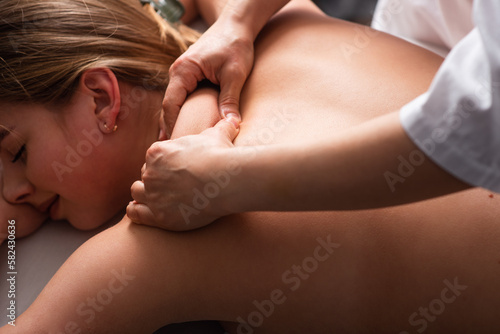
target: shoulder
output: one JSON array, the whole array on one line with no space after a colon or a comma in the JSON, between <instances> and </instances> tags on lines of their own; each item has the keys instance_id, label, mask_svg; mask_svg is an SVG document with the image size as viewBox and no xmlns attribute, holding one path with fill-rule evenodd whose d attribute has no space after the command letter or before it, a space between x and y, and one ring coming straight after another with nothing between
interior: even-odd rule
<instances>
[{"instance_id":1,"label":"shoulder","mask_svg":"<svg viewBox=\"0 0 500 334\"><path fill-rule=\"evenodd\" d=\"M181 108L179 115L175 123L171 138L173 139L188 135L196 134L200 133L204 130L213 126L221 119L218 108L218 101L219 91L213 87L203 86L198 89L189 96Z\"/></svg>"}]
</instances>

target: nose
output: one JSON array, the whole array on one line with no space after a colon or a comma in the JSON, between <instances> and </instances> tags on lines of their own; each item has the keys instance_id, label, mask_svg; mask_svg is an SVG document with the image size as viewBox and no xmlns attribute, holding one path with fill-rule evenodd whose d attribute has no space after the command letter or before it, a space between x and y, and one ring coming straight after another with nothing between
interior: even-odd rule
<instances>
[{"instance_id":1,"label":"nose","mask_svg":"<svg viewBox=\"0 0 500 334\"><path fill-rule=\"evenodd\" d=\"M30 195L34 193L34 187L25 176L24 169L17 166L0 166L0 185L4 199L13 204L17 204L26 203Z\"/></svg>"}]
</instances>

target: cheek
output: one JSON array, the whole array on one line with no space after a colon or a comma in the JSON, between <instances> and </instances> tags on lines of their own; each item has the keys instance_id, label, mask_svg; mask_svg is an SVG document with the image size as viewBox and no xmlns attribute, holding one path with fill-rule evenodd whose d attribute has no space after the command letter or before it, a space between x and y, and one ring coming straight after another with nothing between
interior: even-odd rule
<instances>
[{"instance_id":1,"label":"cheek","mask_svg":"<svg viewBox=\"0 0 500 334\"><path fill-rule=\"evenodd\" d=\"M36 188L40 188L43 190L51 190L61 184L63 180L58 180L57 175L52 167L58 160L58 155L51 150L40 150L35 148L35 149L29 151L28 154L26 164L26 177Z\"/></svg>"},{"instance_id":2,"label":"cheek","mask_svg":"<svg viewBox=\"0 0 500 334\"><path fill-rule=\"evenodd\" d=\"M58 154L58 158L48 162L49 167L45 169L45 173L49 175L48 179L56 186L52 190L61 196L62 205L66 217L74 227L84 230L96 228L115 216L131 200L130 187L137 175L131 175L126 163L126 158L114 155L112 150L104 145L88 154L82 154L86 151L65 148L63 152Z\"/></svg>"},{"instance_id":3,"label":"cheek","mask_svg":"<svg viewBox=\"0 0 500 334\"><path fill-rule=\"evenodd\" d=\"M108 141L106 137L101 141L97 136L93 139L89 136L75 138L69 143L62 141L58 143L54 140L44 147L50 148L43 151L41 147L33 150L33 154L28 155L28 163L30 176L37 188L55 193L60 196L62 210L66 219L76 228L88 230L97 227L117 214L131 200L130 189L131 184L140 177L140 168L143 162L131 163L130 154L130 148L123 150L123 143Z\"/></svg>"},{"instance_id":4,"label":"cheek","mask_svg":"<svg viewBox=\"0 0 500 334\"><path fill-rule=\"evenodd\" d=\"M53 146L49 148L33 148L28 154L26 172L27 176L31 183L42 190L46 190L58 193L66 187L74 187L78 185L74 182L81 182L81 176L78 172L81 161L73 159L64 148L56 147Z\"/></svg>"},{"instance_id":5,"label":"cheek","mask_svg":"<svg viewBox=\"0 0 500 334\"><path fill-rule=\"evenodd\" d=\"M45 146L39 145L30 151L28 157L28 172L32 179L37 180L37 184L47 189L52 188L52 190L58 193L63 192L65 188L71 192L81 192L90 187L95 187L102 179L113 176L110 174L111 170L102 165L107 152L103 150L103 145L97 145L84 138L74 138L74 142L66 143L63 140L47 142Z\"/></svg>"}]
</instances>

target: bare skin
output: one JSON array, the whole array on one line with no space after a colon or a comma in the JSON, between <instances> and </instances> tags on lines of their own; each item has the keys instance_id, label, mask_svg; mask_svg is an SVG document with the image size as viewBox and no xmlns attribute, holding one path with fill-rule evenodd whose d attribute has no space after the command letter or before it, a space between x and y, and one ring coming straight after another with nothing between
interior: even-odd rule
<instances>
[{"instance_id":1,"label":"bare skin","mask_svg":"<svg viewBox=\"0 0 500 334\"><path fill-rule=\"evenodd\" d=\"M148 333L168 323L198 320L220 320L231 333L245 332L237 326L239 319L255 324L253 333L401 333L416 333L496 332L500 327L497 311L500 306L498 283L500 254L499 197L483 190L476 189L429 201L387 209L359 211L295 213L250 213L228 216L205 228L187 233L175 233L133 224L126 219L88 241L69 258L30 308L16 322L17 326L0 328L0 333L62 333L81 328L83 333ZM240 133L235 142L239 146L309 140L354 126L390 110L394 110L426 90L441 61L439 57L380 33L370 39L368 45L348 59L338 46L352 43L360 28L324 17L305 2L298 12L291 6L274 19L257 42L255 67L244 88L241 100L242 121ZM88 298L107 301L112 298L106 305L100 304L91 321L90 311L83 316L77 312L88 311ZM261 319L255 313L265 300L273 300L274 310ZM207 108L206 95L193 96L190 112L197 113L196 107ZM193 124L180 132L197 133L199 125ZM209 108L217 108L217 101L213 98Z\"/></svg>"},{"instance_id":2,"label":"bare skin","mask_svg":"<svg viewBox=\"0 0 500 334\"><path fill-rule=\"evenodd\" d=\"M46 214L41 213L31 206L26 204L19 204L15 205L6 201L2 195L0 195L0 245L7 240L9 235L8 231L9 221L16 220L16 227L15 229L16 239L24 237L36 231L42 224L47 217ZM2 165L0 162L0 190L3 185L3 176Z\"/></svg>"}]
</instances>

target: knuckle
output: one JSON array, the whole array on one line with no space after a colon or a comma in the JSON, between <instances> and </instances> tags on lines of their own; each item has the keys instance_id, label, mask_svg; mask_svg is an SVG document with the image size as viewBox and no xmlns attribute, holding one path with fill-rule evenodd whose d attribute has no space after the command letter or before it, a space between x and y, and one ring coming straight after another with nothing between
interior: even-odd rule
<instances>
[{"instance_id":1,"label":"knuckle","mask_svg":"<svg viewBox=\"0 0 500 334\"><path fill-rule=\"evenodd\" d=\"M136 205L133 206L130 206L126 208L127 215L133 222L138 223L143 223L143 221L141 218L140 209L139 211Z\"/></svg>"},{"instance_id":2,"label":"knuckle","mask_svg":"<svg viewBox=\"0 0 500 334\"><path fill-rule=\"evenodd\" d=\"M169 95L167 91L164 100L163 98L162 105L162 117L165 117L164 114L168 114L171 113L174 108L174 104L172 102L172 98L170 93Z\"/></svg>"},{"instance_id":3,"label":"knuckle","mask_svg":"<svg viewBox=\"0 0 500 334\"><path fill-rule=\"evenodd\" d=\"M134 222L136 222L136 212L134 207L132 206L130 206L126 208L126 213L128 217L129 218Z\"/></svg>"},{"instance_id":4,"label":"knuckle","mask_svg":"<svg viewBox=\"0 0 500 334\"><path fill-rule=\"evenodd\" d=\"M169 73L171 76L176 74L184 66L186 62L186 57L181 56L176 60L175 60L173 64L170 66Z\"/></svg>"},{"instance_id":5,"label":"knuckle","mask_svg":"<svg viewBox=\"0 0 500 334\"><path fill-rule=\"evenodd\" d=\"M148 149L146 152L146 161L154 161L160 157L164 152L165 147L164 146L162 142L154 142ZM147 166L146 169L147 171Z\"/></svg>"},{"instance_id":6,"label":"knuckle","mask_svg":"<svg viewBox=\"0 0 500 334\"><path fill-rule=\"evenodd\" d=\"M230 110L228 109L235 110L239 110L239 99L233 96L226 96L222 98L221 97L220 104L219 102L221 109L226 110Z\"/></svg>"},{"instance_id":7,"label":"knuckle","mask_svg":"<svg viewBox=\"0 0 500 334\"><path fill-rule=\"evenodd\" d=\"M239 78L246 78L248 73L247 69L241 61L236 61L229 65L228 67L228 71L232 74L230 75L235 76Z\"/></svg>"},{"instance_id":8,"label":"knuckle","mask_svg":"<svg viewBox=\"0 0 500 334\"><path fill-rule=\"evenodd\" d=\"M149 191L149 187L154 180L154 178L151 172L150 171L146 171L142 177L143 182L144 184L144 188L145 194L149 199L151 196L151 192Z\"/></svg>"},{"instance_id":9,"label":"knuckle","mask_svg":"<svg viewBox=\"0 0 500 334\"><path fill-rule=\"evenodd\" d=\"M169 76L171 77L175 76L182 80L187 80L188 78L187 73L191 73L193 74L201 67L199 63L194 59L186 54L184 54L177 59L169 68Z\"/></svg>"}]
</instances>

